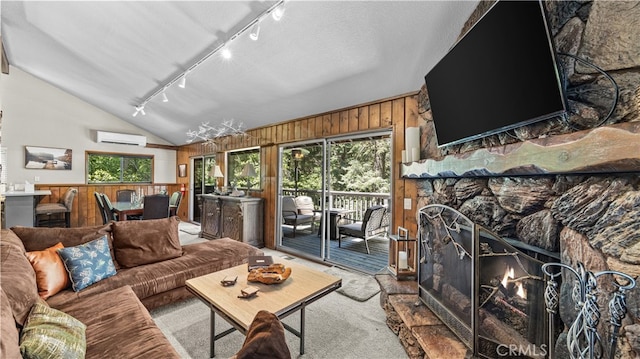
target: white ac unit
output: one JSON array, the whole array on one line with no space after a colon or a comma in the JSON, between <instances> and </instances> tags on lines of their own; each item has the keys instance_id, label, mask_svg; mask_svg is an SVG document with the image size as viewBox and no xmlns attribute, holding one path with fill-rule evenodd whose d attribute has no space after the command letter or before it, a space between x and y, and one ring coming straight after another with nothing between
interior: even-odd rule
<instances>
[{"instance_id":1,"label":"white ac unit","mask_svg":"<svg viewBox=\"0 0 640 359\"><path fill-rule=\"evenodd\" d=\"M127 134L117 133L101 131L97 131L97 143L110 143L117 144L134 145L143 147L146 146L146 136Z\"/></svg>"}]
</instances>

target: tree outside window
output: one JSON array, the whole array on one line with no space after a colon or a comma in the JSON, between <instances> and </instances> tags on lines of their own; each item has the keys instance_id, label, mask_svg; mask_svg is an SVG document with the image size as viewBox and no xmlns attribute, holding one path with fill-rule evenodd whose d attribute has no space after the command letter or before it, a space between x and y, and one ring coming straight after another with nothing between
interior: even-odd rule
<instances>
[{"instance_id":1,"label":"tree outside window","mask_svg":"<svg viewBox=\"0 0 640 359\"><path fill-rule=\"evenodd\" d=\"M88 153L87 168L87 175L88 183L152 183L153 156L115 154L103 153Z\"/></svg>"}]
</instances>

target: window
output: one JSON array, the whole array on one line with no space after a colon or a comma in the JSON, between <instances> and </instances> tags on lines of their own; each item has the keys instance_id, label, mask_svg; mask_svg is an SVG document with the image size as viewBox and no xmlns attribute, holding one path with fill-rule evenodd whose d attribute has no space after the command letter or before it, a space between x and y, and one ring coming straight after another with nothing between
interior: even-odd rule
<instances>
[{"instance_id":1,"label":"window","mask_svg":"<svg viewBox=\"0 0 640 359\"><path fill-rule=\"evenodd\" d=\"M240 188L261 188L260 179L260 148L252 148L238 151L227 152L227 173L228 181L232 186L234 185ZM253 167L255 172L255 176L247 177L243 175L243 170L247 164L251 164Z\"/></svg>"},{"instance_id":2,"label":"window","mask_svg":"<svg viewBox=\"0 0 640 359\"><path fill-rule=\"evenodd\" d=\"M152 183L153 177L153 156L147 155L100 153L87 153L87 179L88 183Z\"/></svg>"}]
</instances>

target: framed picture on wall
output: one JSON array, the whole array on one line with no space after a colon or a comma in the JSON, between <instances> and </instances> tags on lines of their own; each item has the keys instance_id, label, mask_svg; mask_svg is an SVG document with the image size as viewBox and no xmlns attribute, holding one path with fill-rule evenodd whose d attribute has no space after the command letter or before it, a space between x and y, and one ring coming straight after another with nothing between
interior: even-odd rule
<instances>
[{"instance_id":1,"label":"framed picture on wall","mask_svg":"<svg viewBox=\"0 0 640 359\"><path fill-rule=\"evenodd\" d=\"M72 170L72 150L70 149L53 148L47 147L25 146L25 168L32 169L63 170Z\"/></svg>"},{"instance_id":2,"label":"framed picture on wall","mask_svg":"<svg viewBox=\"0 0 640 359\"><path fill-rule=\"evenodd\" d=\"M185 164L179 164L178 167L178 177L186 177L187 175L187 165Z\"/></svg>"}]
</instances>

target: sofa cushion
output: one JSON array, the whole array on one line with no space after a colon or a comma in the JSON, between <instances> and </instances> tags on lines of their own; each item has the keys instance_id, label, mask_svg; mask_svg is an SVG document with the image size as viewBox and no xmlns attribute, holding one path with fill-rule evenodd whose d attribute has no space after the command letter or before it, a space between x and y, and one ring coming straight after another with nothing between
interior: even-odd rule
<instances>
[{"instance_id":1,"label":"sofa cushion","mask_svg":"<svg viewBox=\"0 0 640 359\"><path fill-rule=\"evenodd\" d=\"M84 358L86 350L85 325L81 322L69 315L61 311L51 308L44 303L38 302L33 306L23 329L20 335L20 351L24 359L57 358Z\"/></svg>"},{"instance_id":2,"label":"sofa cushion","mask_svg":"<svg viewBox=\"0 0 640 359\"><path fill-rule=\"evenodd\" d=\"M265 358L278 359L290 359L291 355L286 342L284 328L277 316L265 310L262 310L257 313L248 329L245 340L242 347L238 353L236 353L235 358L240 359Z\"/></svg>"},{"instance_id":3,"label":"sofa cushion","mask_svg":"<svg viewBox=\"0 0 640 359\"><path fill-rule=\"evenodd\" d=\"M56 250L65 247L60 243L41 251L37 251L27 252L26 255L35 271L39 295L42 299L46 299L51 296L66 288L70 285L69 276L59 255Z\"/></svg>"},{"instance_id":4,"label":"sofa cushion","mask_svg":"<svg viewBox=\"0 0 640 359\"><path fill-rule=\"evenodd\" d=\"M0 358L22 358L19 349L19 344L18 329L14 320L9 300L4 291L1 287L0 290Z\"/></svg>"},{"instance_id":5,"label":"sofa cushion","mask_svg":"<svg viewBox=\"0 0 640 359\"><path fill-rule=\"evenodd\" d=\"M58 249L59 254L69 275L71 282L74 291L79 291L101 280L117 274L112 260L106 235L100 238L78 246Z\"/></svg>"},{"instance_id":6,"label":"sofa cushion","mask_svg":"<svg viewBox=\"0 0 640 359\"><path fill-rule=\"evenodd\" d=\"M87 350L86 358L179 358L179 356L161 331L155 324L149 313L128 285L112 290L64 303L59 309L75 317L86 325Z\"/></svg>"},{"instance_id":7,"label":"sofa cushion","mask_svg":"<svg viewBox=\"0 0 640 359\"><path fill-rule=\"evenodd\" d=\"M39 299L35 272L28 259L19 238L13 232L3 230L0 242L0 274L2 281L2 287L9 301L15 321L21 326L23 325L33 304Z\"/></svg>"},{"instance_id":8,"label":"sofa cushion","mask_svg":"<svg viewBox=\"0 0 640 359\"><path fill-rule=\"evenodd\" d=\"M26 251L34 251L43 250L52 246L60 242L66 247L73 247L96 239L106 234L108 238L112 256L117 270L120 266L115 261L111 233L111 224L106 225L71 228L59 228L27 227L17 226L10 228L20 239L24 245Z\"/></svg>"},{"instance_id":9,"label":"sofa cushion","mask_svg":"<svg viewBox=\"0 0 640 359\"><path fill-rule=\"evenodd\" d=\"M182 255L182 249L179 238L178 230L179 218L175 217L154 220L132 221L127 221L113 222L113 228L114 248L116 259L122 267L129 268L145 264L158 262L178 257Z\"/></svg>"}]
</instances>

